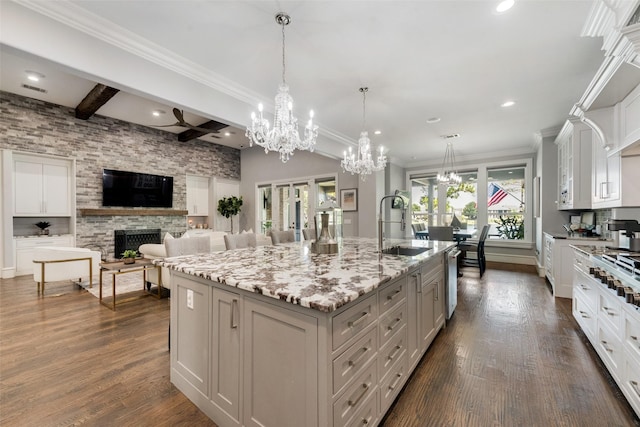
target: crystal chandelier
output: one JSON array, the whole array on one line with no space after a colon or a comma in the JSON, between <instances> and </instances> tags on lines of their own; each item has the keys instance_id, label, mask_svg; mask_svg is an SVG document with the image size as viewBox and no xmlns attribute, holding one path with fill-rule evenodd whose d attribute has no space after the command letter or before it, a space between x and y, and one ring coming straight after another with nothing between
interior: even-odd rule
<instances>
[{"instance_id":1,"label":"crystal chandelier","mask_svg":"<svg viewBox=\"0 0 640 427\"><path fill-rule=\"evenodd\" d=\"M285 13L280 12L275 17L276 22L282 27L282 81L275 99L275 110L273 127L271 128L268 120L263 117L263 106L260 102L258 117L253 111L251 117L252 121L245 134L250 140L251 147L254 143L265 148L265 153L272 151L279 151L282 162L287 162L295 149L313 151L315 146L318 133L318 126L313 124L313 111L310 111L310 118L304 130L304 139L300 138L298 128L297 119L293 114L293 100L289 93L289 89L285 79L285 26L291 22L290 16Z\"/></svg>"},{"instance_id":2,"label":"crystal chandelier","mask_svg":"<svg viewBox=\"0 0 640 427\"><path fill-rule=\"evenodd\" d=\"M462 179L455 171L455 156L453 148L451 141L448 141L442 166L442 171L437 174L437 179L440 183L457 184L461 183Z\"/></svg>"},{"instance_id":3,"label":"crystal chandelier","mask_svg":"<svg viewBox=\"0 0 640 427\"><path fill-rule=\"evenodd\" d=\"M358 143L358 148L357 159L355 154L350 146L348 153L344 151L344 157L341 163L344 172L351 172L351 174L359 174L362 180L366 180L366 176L375 171L379 171L385 168L387 160L383 152L383 147L379 146L379 153L376 162L373 161L371 151L371 143L368 137L368 133L365 129L366 108L366 97L367 87L363 87L358 90L363 94L363 124Z\"/></svg>"}]
</instances>

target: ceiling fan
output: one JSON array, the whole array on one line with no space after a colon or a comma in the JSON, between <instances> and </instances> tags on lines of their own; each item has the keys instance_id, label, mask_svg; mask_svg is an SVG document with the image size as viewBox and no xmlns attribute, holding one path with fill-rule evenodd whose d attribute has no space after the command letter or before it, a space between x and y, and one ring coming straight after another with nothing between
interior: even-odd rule
<instances>
[{"instance_id":1,"label":"ceiling fan","mask_svg":"<svg viewBox=\"0 0 640 427\"><path fill-rule=\"evenodd\" d=\"M185 121L183 111L173 107L173 113L176 118L177 122L169 125L153 125L153 127L173 127L177 126L186 128L196 132L202 133L203 135L208 134L212 134L211 136L215 138L219 138L221 137L213 134L218 134L220 130L228 126L229 125L212 120L209 121L197 126L192 125Z\"/></svg>"}]
</instances>

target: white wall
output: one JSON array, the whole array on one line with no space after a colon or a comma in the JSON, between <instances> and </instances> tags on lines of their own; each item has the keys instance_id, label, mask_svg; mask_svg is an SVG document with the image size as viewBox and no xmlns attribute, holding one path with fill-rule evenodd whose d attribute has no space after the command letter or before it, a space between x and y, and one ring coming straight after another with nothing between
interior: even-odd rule
<instances>
[{"instance_id":1,"label":"white wall","mask_svg":"<svg viewBox=\"0 0 640 427\"><path fill-rule=\"evenodd\" d=\"M359 179L357 175L346 174L342 172L340 161L318 154L305 151L297 151L287 163L282 163L278 154L269 151L267 155L261 147L245 148L241 152L241 175L240 194L243 198L243 206L240 215L240 229L255 228L255 194L256 184L275 181L292 180L299 178L324 175L337 175L337 196L342 188L359 188ZM350 220L351 224L344 225L344 236L358 235L359 229L359 219L361 210L367 211L366 199L362 198L363 194L359 191L358 198L358 212L344 212L344 220Z\"/></svg>"}]
</instances>

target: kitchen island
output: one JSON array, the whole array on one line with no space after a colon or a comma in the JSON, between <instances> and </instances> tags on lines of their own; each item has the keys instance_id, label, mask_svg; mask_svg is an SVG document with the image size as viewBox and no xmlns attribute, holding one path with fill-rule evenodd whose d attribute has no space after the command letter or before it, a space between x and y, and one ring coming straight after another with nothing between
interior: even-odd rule
<instances>
[{"instance_id":1,"label":"kitchen island","mask_svg":"<svg viewBox=\"0 0 640 427\"><path fill-rule=\"evenodd\" d=\"M338 255L312 254L308 242L303 242L163 259L154 262L170 269L172 276L171 315L171 382L220 426L338 426L359 424L378 425L444 323L444 251L453 246L453 242L417 241L391 241L386 244L400 244L430 248L415 256L379 255L374 239L344 238Z\"/></svg>"}]
</instances>

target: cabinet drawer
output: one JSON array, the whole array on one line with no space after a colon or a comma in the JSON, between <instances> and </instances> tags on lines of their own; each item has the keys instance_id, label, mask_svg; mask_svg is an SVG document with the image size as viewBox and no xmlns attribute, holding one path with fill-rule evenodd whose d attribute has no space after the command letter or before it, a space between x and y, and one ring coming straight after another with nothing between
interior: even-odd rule
<instances>
[{"instance_id":1,"label":"cabinet drawer","mask_svg":"<svg viewBox=\"0 0 640 427\"><path fill-rule=\"evenodd\" d=\"M624 326L624 338L626 348L640 361L640 314L636 315L634 313L628 312L625 313ZM638 368L640 372L640 365Z\"/></svg>"},{"instance_id":2,"label":"cabinet drawer","mask_svg":"<svg viewBox=\"0 0 640 427\"><path fill-rule=\"evenodd\" d=\"M594 344L596 349L614 379L619 382L620 371L619 373L620 362L622 358L622 346L621 342L613 332L603 324L598 323L598 329L597 342Z\"/></svg>"},{"instance_id":3,"label":"cabinet drawer","mask_svg":"<svg viewBox=\"0 0 640 427\"><path fill-rule=\"evenodd\" d=\"M376 329L374 326L368 333L352 345L342 354L336 358L333 362L332 370L333 374L333 394L339 392L352 378L358 374L375 355L378 347L377 342L377 336Z\"/></svg>"},{"instance_id":4,"label":"cabinet drawer","mask_svg":"<svg viewBox=\"0 0 640 427\"><path fill-rule=\"evenodd\" d=\"M401 389L406 379L407 373L407 359L406 353L393 364L388 376L381 382L380 391L381 410L386 410L391 405Z\"/></svg>"},{"instance_id":5,"label":"cabinet drawer","mask_svg":"<svg viewBox=\"0 0 640 427\"><path fill-rule=\"evenodd\" d=\"M370 425L376 425L378 420L378 416L380 412L378 406L378 390L373 393L364 401L362 406L360 409L347 425L349 427L360 427Z\"/></svg>"},{"instance_id":6,"label":"cabinet drawer","mask_svg":"<svg viewBox=\"0 0 640 427\"><path fill-rule=\"evenodd\" d=\"M593 341L595 337L596 323L596 317L594 312L591 307L585 299L584 295L578 289L574 289L573 302L573 313L574 317L585 333L590 340Z\"/></svg>"},{"instance_id":7,"label":"cabinet drawer","mask_svg":"<svg viewBox=\"0 0 640 427\"><path fill-rule=\"evenodd\" d=\"M376 363L370 363L368 367L360 374L352 384L348 386L345 392L341 397L337 399L333 406L333 410L334 426L341 426L346 425L357 412L362 408L369 397L377 392L377 386Z\"/></svg>"},{"instance_id":8,"label":"cabinet drawer","mask_svg":"<svg viewBox=\"0 0 640 427\"><path fill-rule=\"evenodd\" d=\"M384 315L380 317L379 323L380 335L380 346L384 346L392 337L399 330L407 323L407 306L406 301L398 305Z\"/></svg>"},{"instance_id":9,"label":"cabinet drawer","mask_svg":"<svg viewBox=\"0 0 640 427\"><path fill-rule=\"evenodd\" d=\"M403 300L406 296L406 277L404 277L391 284L379 292L379 314L383 314L390 309L399 302Z\"/></svg>"},{"instance_id":10,"label":"cabinet drawer","mask_svg":"<svg viewBox=\"0 0 640 427\"><path fill-rule=\"evenodd\" d=\"M619 301L617 296L613 295L608 289L601 289L599 293L598 307L599 319L606 323L619 338L622 334L621 332L623 325L623 313L620 301Z\"/></svg>"},{"instance_id":11,"label":"cabinet drawer","mask_svg":"<svg viewBox=\"0 0 640 427\"><path fill-rule=\"evenodd\" d=\"M59 235L61 236L43 237L21 238L15 239L15 244L17 249L32 249L37 247L48 246L57 246L68 247L72 246L73 241L71 235Z\"/></svg>"},{"instance_id":12,"label":"cabinet drawer","mask_svg":"<svg viewBox=\"0 0 640 427\"><path fill-rule=\"evenodd\" d=\"M595 282L595 280L580 270L575 269L574 272L574 292L579 292L582 296L585 305L587 305L591 311L595 312L597 310L599 295L599 284Z\"/></svg>"},{"instance_id":13,"label":"cabinet drawer","mask_svg":"<svg viewBox=\"0 0 640 427\"><path fill-rule=\"evenodd\" d=\"M640 359L634 357L627 352L624 362L622 378L622 389L629 402L636 412L640 417Z\"/></svg>"},{"instance_id":14,"label":"cabinet drawer","mask_svg":"<svg viewBox=\"0 0 640 427\"><path fill-rule=\"evenodd\" d=\"M376 321L378 316L376 295L374 294L332 318L332 338L333 350L337 349L372 323Z\"/></svg>"},{"instance_id":15,"label":"cabinet drawer","mask_svg":"<svg viewBox=\"0 0 640 427\"><path fill-rule=\"evenodd\" d=\"M380 349L377 360L378 362L378 374L381 379L384 379L395 362L404 355L407 349L407 327L403 327L397 334L393 336L385 346Z\"/></svg>"}]
</instances>

